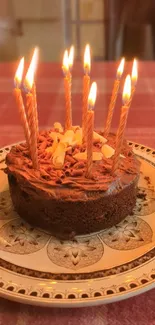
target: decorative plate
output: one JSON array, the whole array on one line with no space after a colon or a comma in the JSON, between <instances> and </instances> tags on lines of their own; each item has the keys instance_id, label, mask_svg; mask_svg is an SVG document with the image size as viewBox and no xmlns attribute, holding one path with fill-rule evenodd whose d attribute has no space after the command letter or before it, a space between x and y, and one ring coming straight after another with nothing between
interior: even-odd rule
<instances>
[{"instance_id":1,"label":"decorative plate","mask_svg":"<svg viewBox=\"0 0 155 325\"><path fill-rule=\"evenodd\" d=\"M8 188L7 177L1 169L0 174L0 284L0 295L9 299L25 303L38 305L67 307L93 305L121 300L141 293L155 287L155 152L151 149L141 145L129 142L141 163L141 172L136 206L134 211L134 215L126 217L120 224L107 230L85 236L81 236L72 241L61 241L51 236L50 234L39 229L35 229L23 221L14 210L10 197ZM11 146L0 150L0 168L3 169L5 165L4 161L6 153L10 150Z\"/></svg>"}]
</instances>

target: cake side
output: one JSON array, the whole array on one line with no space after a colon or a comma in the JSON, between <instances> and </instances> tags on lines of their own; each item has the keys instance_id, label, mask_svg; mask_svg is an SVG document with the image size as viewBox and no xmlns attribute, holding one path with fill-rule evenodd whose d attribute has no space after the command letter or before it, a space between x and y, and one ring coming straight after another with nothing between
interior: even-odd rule
<instances>
[{"instance_id":1,"label":"cake side","mask_svg":"<svg viewBox=\"0 0 155 325\"><path fill-rule=\"evenodd\" d=\"M32 224L48 230L54 235L64 238L72 237L77 234L84 234L100 230L112 226L120 221L127 215L132 213L136 200L137 185L139 174L139 163L125 140L123 145L122 152L123 157L120 160L120 164L116 175L112 175L111 172L113 157L107 159L103 154L100 160L93 161L93 171L91 179L87 179L85 175L86 171L86 159L78 159L78 157L85 157L78 155L85 152L85 147L81 144L75 144L66 151L63 167L60 169L55 168L52 161L52 156L47 149L52 147L54 141L51 137L51 131L46 131L41 133L38 139L39 171L33 170L32 165L25 142L12 148L6 159L8 177L11 195L15 208L19 215ZM103 144L100 138L94 140L93 147L93 152L100 154ZM115 148L115 135L110 135L107 143L111 148Z\"/></svg>"}]
</instances>

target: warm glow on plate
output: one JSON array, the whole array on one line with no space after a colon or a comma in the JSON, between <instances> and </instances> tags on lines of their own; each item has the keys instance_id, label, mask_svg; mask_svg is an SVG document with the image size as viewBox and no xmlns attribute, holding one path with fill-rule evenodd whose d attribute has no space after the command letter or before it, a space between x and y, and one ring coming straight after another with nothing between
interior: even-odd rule
<instances>
[{"instance_id":1,"label":"warm glow on plate","mask_svg":"<svg viewBox=\"0 0 155 325\"><path fill-rule=\"evenodd\" d=\"M127 104L130 99L131 95L131 79L130 75L127 75L126 79L125 80L123 92L123 99L124 105Z\"/></svg>"},{"instance_id":2,"label":"warm glow on plate","mask_svg":"<svg viewBox=\"0 0 155 325\"><path fill-rule=\"evenodd\" d=\"M88 43L85 48L84 57L84 69L88 74L90 71L91 64L90 51L90 47Z\"/></svg>"},{"instance_id":3,"label":"warm glow on plate","mask_svg":"<svg viewBox=\"0 0 155 325\"><path fill-rule=\"evenodd\" d=\"M91 86L88 98L88 104L91 109L93 109L93 108L95 104L97 92L97 86L96 82L93 82Z\"/></svg>"},{"instance_id":4,"label":"warm glow on plate","mask_svg":"<svg viewBox=\"0 0 155 325\"><path fill-rule=\"evenodd\" d=\"M117 78L121 78L122 75L124 70L125 58L122 58L118 68L117 71Z\"/></svg>"},{"instance_id":5,"label":"warm glow on plate","mask_svg":"<svg viewBox=\"0 0 155 325\"><path fill-rule=\"evenodd\" d=\"M15 80L16 86L20 86L22 79L24 67L24 56L20 61L16 72L14 80Z\"/></svg>"},{"instance_id":6,"label":"warm glow on plate","mask_svg":"<svg viewBox=\"0 0 155 325\"><path fill-rule=\"evenodd\" d=\"M137 68L138 63L137 65L137 61L135 58L133 62L132 73L131 78L133 86L134 85L136 85L138 77L138 66Z\"/></svg>"},{"instance_id":7,"label":"warm glow on plate","mask_svg":"<svg viewBox=\"0 0 155 325\"><path fill-rule=\"evenodd\" d=\"M38 48L36 47L34 51L32 59L26 75L25 80L26 87L30 90L31 90L34 82L34 75L35 73L38 60Z\"/></svg>"}]
</instances>

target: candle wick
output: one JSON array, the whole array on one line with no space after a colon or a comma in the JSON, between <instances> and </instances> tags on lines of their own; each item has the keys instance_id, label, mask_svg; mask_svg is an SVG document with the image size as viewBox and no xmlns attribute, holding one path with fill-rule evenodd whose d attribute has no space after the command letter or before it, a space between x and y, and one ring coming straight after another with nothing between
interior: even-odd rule
<instances>
[{"instance_id":1,"label":"candle wick","mask_svg":"<svg viewBox=\"0 0 155 325\"><path fill-rule=\"evenodd\" d=\"M132 88L136 86L136 81L132 80L131 80L131 84Z\"/></svg>"},{"instance_id":2,"label":"candle wick","mask_svg":"<svg viewBox=\"0 0 155 325\"><path fill-rule=\"evenodd\" d=\"M19 81L15 79L14 81L15 87L16 89L20 89L21 83L20 81L19 83Z\"/></svg>"},{"instance_id":3,"label":"candle wick","mask_svg":"<svg viewBox=\"0 0 155 325\"><path fill-rule=\"evenodd\" d=\"M88 108L89 111L92 111L93 109L93 104L89 103Z\"/></svg>"},{"instance_id":4,"label":"candle wick","mask_svg":"<svg viewBox=\"0 0 155 325\"><path fill-rule=\"evenodd\" d=\"M123 74L118 72L116 75L116 78L119 82L121 79L122 75Z\"/></svg>"},{"instance_id":5,"label":"candle wick","mask_svg":"<svg viewBox=\"0 0 155 325\"><path fill-rule=\"evenodd\" d=\"M30 94L32 89L30 91L30 89L27 81L25 80L23 84L23 88L26 94L27 93L28 94L29 92ZM33 83L32 87L33 87L34 83Z\"/></svg>"},{"instance_id":6,"label":"candle wick","mask_svg":"<svg viewBox=\"0 0 155 325\"><path fill-rule=\"evenodd\" d=\"M85 75L89 76L89 69L87 65L86 67L85 65L84 70Z\"/></svg>"}]
</instances>

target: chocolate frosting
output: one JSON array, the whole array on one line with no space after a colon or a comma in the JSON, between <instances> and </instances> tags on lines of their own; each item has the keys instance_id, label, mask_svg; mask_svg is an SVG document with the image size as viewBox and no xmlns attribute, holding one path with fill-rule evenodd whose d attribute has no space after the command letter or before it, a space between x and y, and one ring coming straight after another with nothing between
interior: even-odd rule
<instances>
[{"instance_id":1,"label":"chocolate frosting","mask_svg":"<svg viewBox=\"0 0 155 325\"><path fill-rule=\"evenodd\" d=\"M111 170L114 157L108 158L103 157L100 161L93 162L92 173L92 178L90 179L86 178L86 161L82 160L75 160L74 155L79 152L83 152L86 148L82 145L76 145L67 151L63 167L59 170L54 168L52 161L52 154L45 149L53 145L53 140L50 136L51 130L41 132L38 138L38 149L39 169L34 171L32 164L26 142L12 147L11 151L7 154L6 161L7 166L6 173L10 173L16 177L17 181L23 184L23 188L30 193L35 191L37 195L41 190L43 195L60 199L61 198L69 200L85 200L90 197L92 199L98 195L107 195L118 191L127 186L139 177L139 170L140 164L129 146L128 146L126 141L123 142L122 154L126 157L120 159L120 163L116 175L111 175ZM107 143L109 145L113 148L115 148L115 135L110 133ZM93 146L93 152L101 152L101 142L95 140Z\"/></svg>"}]
</instances>

